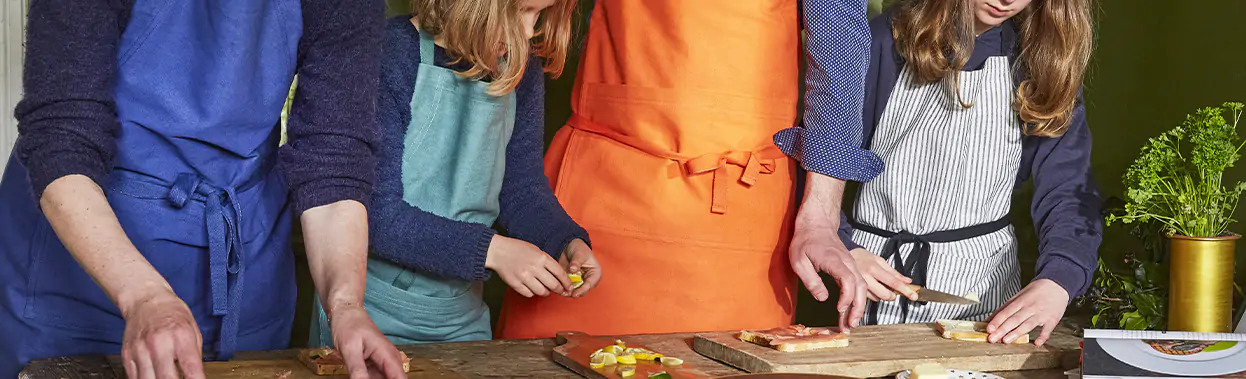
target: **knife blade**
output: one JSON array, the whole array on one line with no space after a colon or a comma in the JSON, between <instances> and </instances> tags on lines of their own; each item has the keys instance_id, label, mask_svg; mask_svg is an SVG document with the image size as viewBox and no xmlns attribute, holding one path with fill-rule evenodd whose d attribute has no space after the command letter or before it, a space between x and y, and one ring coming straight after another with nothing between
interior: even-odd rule
<instances>
[{"instance_id":1,"label":"knife blade","mask_svg":"<svg viewBox=\"0 0 1246 379\"><path fill-rule=\"evenodd\" d=\"M965 305L970 305L979 304L978 300L971 299L963 297L933 290L915 285L908 285L910 289L917 293L918 297L917 301L922 302L930 302L954 304Z\"/></svg>"}]
</instances>

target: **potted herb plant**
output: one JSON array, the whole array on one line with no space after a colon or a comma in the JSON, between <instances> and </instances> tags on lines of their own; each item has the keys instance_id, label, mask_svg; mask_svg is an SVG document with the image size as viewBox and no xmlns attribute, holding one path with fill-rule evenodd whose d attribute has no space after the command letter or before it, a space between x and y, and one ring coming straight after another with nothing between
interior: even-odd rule
<instances>
[{"instance_id":1,"label":"potted herb plant","mask_svg":"<svg viewBox=\"0 0 1246 379\"><path fill-rule=\"evenodd\" d=\"M1240 158L1239 152L1242 147L1236 129L1243 112L1243 103L1226 103L1218 107L1203 108L1188 116L1182 124L1148 141L1133 164L1125 173L1124 182L1127 189L1127 202L1123 213L1107 216L1107 223L1158 223L1169 240L1169 297L1167 326L1169 330L1212 332L1229 332L1231 325L1235 241L1241 236L1228 231L1235 210L1246 183L1225 186L1222 182L1224 172Z\"/></svg>"}]
</instances>

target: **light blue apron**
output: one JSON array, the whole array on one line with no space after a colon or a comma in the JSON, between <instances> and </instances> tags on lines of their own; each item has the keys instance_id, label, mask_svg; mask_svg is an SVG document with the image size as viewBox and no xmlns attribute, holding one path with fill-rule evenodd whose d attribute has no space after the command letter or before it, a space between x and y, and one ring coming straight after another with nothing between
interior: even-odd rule
<instances>
[{"instance_id":1,"label":"light blue apron","mask_svg":"<svg viewBox=\"0 0 1246 379\"><path fill-rule=\"evenodd\" d=\"M513 131L515 115L515 95L493 96L487 94L488 83L459 77L454 71L434 65L434 44L430 36L420 31L420 63L410 106L412 117L405 136L402 167L403 199L411 205L440 216L460 221L492 225L500 210L499 199L505 168L506 147ZM368 261L367 288L363 304L380 330L396 344L407 344L491 339L489 310L482 297L483 283L442 278L404 268L377 258ZM316 304L317 322L312 326L311 343L314 347L332 345L327 319L321 305Z\"/></svg>"},{"instance_id":2,"label":"light blue apron","mask_svg":"<svg viewBox=\"0 0 1246 379\"><path fill-rule=\"evenodd\" d=\"M189 306L203 335L205 358L228 359L235 350L262 350L287 348L296 297L296 290L286 186L274 166L279 138L278 119L296 67L298 44L302 32L301 5L298 0L146 0L135 2L119 46L115 98L120 127L112 173L100 183L129 239ZM118 310L60 243L32 196L25 166L11 158L0 184L0 268L0 333L7 341L0 344L0 377L13 377L30 359L79 354L119 354L125 323Z\"/></svg>"}]
</instances>

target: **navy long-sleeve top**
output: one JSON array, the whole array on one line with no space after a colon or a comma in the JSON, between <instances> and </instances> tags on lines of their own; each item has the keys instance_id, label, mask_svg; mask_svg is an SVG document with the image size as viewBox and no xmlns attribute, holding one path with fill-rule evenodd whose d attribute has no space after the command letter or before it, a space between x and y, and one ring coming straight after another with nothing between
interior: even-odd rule
<instances>
[{"instance_id":1,"label":"navy long-sleeve top","mask_svg":"<svg viewBox=\"0 0 1246 379\"><path fill-rule=\"evenodd\" d=\"M496 233L489 225L459 221L432 214L411 205L404 200L401 170L405 135L411 119L410 104L420 61L420 34L405 15L388 20L381 64L380 93L377 108L382 137L378 149L377 181L370 213L370 241L373 255L406 267L445 277L471 281L485 280L490 276L484 265L490 241ZM544 77L540 60L532 57L516 90L516 119L513 133L507 147L498 223L512 237L532 243L557 259L566 245L577 238L589 243L587 232L572 220L558 202L544 173ZM434 65L453 68L444 49L434 47Z\"/></svg>"},{"instance_id":2,"label":"navy long-sleeve top","mask_svg":"<svg viewBox=\"0 0 1246 379\"><path fill-rule=\"evenodd\" d=\"M1026 136L1023 141L1023 151L1016 183L1018 187L1033 178L1035 190L1030 211L1040 240L1035 279L1050 279L1063 287L1073 299L1086 291L1097 267L1098 250L1102 237L1103 220L1101 215L1102 199L1090 169L1091 135L1085 115L1084 103L1079 93L1071 124L1066 133L1055 138ZM863 118L865 140L867 147L905 63L895 48L890 11L872 19L870 25L873 42L869 57ZM991 56L1008 56L1012 62L1019 52L1018 31L1015 23L1009 21L978 38L972 55L964 70L980 69ZM851 241L852 229L848 222L841 222L840 237L850 249L860 247ZM1018 69L1013 83L1019 84L1026 74Z\"/></svg>"},{"instance_id":3,"label":"navy long-sleeve top","mask_svg":"<svg viewBox=\"0 0 1246 379\"><path fill-rule=\"evenodd\" d=\"M111 169L117 147L115 138L120 129L113 97L117 71L118 47L135 0L38 0L30 2L23 83L24 97L14 110L20 133L14 152L28 170L33 193L40 197L48 184L61 177L80 173L99 183ZM279 150L279 165L290 188L295 213L343 200L358 200L366 205L372 190L375 160L372 149L376 136L374 103L384 5L382 0L302 0L303 33L298 45L298 73L302 77L287 127L288 143Z\"/></svg>"}]
</instances>

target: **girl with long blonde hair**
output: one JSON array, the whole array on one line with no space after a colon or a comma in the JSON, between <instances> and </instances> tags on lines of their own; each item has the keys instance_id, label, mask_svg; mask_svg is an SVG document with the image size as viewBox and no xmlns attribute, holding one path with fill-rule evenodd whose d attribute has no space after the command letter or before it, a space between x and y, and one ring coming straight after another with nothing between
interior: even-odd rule
<instances>
[{"instance_id":1,"label":"girl with long blonde hair","mask_svg":"<svg viewBox=\"0 0 1246 379\"><path fill-rule=\"evenodd\" d=\"M841 236L850 246L873 303L864 321L877 324L925 322L941 319L987 321L990 342L1015 342L1040 326L1043 330L1033 342L1044 344L1072 298L1086 291L1095 268L1102 227L1101 200L1090 170L1091 139L1080 90L1092 47L1091 0L906 0L870 22L874 41L868 74L864 118L865 143L885 161L883 174L862 186L853 209L852 223L842 222ZM1009 219L1014 189L1032 178L1035 187L1031 212L1039 239L1036 277L1022 289L1016 239ZM977 294L981 302L971 305L918 303L909 283L952 294Z\"/></svg>"},{"instance_id":2,"label":"girl with long blonde hair","mask_svg":"<svg viewBox=\"0 0 1246 379\"><path fill-rule=\"evenodd\" d=\"M544 72L556 76L563 72L575 0L413 0L413 16L392 18L387 26L377 107L381 132L376 185L369 218L371 248L364 305L383 333L397 344L491 339L490 313L482 298L483 283L494 273L522 296L583 296L601 280L601 271L588 244L588 235L560 206L543 171ZM331 344L329 330L333 309L318 310L311 343L316 346ZM496 221L508 234L504 237L491 229ZM572 283L570 274L581 274L582 282Z\"/></svg>"}]
</instances>

